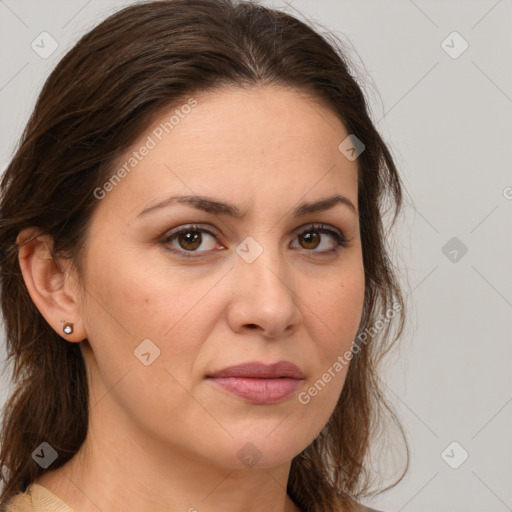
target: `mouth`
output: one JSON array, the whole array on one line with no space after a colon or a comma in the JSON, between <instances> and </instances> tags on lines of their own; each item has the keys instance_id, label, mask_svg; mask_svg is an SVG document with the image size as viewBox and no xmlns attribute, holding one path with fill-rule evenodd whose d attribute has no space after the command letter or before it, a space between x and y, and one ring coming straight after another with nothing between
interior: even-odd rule
<instances>
[{"instance_id":1,"label":"mouth","mask_svg":"<svg viewBox=\"0 0 512 512\"><path fill-rule=\"evenodd\" d=\"M292 396L304 382L305 376L299 368L288 360L269 365L257 362L251 362L229 367L207 376L207 379L220 388L230 393L249 401L254 404L271 404L280 402Z\"/></svg>"}]
</instances>

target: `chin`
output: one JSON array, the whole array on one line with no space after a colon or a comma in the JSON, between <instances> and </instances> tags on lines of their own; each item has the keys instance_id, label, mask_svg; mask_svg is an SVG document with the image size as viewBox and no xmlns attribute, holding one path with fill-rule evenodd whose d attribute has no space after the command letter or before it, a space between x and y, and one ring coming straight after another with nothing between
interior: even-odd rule
<instances>
[{"instance_id":1,"label":"chin","mask_svg":"<svg viewBox=\"0 0 512 512\"><path fill-rule=\"evenodd\" d=\"M237 436L229 441L229 445L223 453L214 457L217 463L221 462L222 465L231 470L250 469L268 469L288 463L308 445L309 443L305 436L300 435L296 432L284 432L280 435L272 434L268 435L273 429L263 432L259 431L249 430L242 435ZM304 436L304 443L300 442Z\"/></svg>"}]
</instances>

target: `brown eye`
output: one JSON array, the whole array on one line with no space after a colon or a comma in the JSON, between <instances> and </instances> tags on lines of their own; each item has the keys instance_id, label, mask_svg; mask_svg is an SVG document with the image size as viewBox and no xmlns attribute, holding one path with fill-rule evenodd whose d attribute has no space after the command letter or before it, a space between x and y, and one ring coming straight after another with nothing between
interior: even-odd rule
<instances>
[{"instance_id":1,"label":"brown eye","mask_svg":"<svg viewBox=\"0 0 512 512\"><path fill-rule=\"evenodd\" d=\"M334 228L330 228L322 224L309 226L308 229L304 230L297 235L297 239L299 240L300 248L305 249L308 251L321 254L332 253L340 249L340 247L346 247L348 241L345 237L342 232ZM329 237L331 238L331 243L325 246L324 238L328 240ZM316 250L320 247L321 250ZM330 235L327 237L324 235Z\"/></svg>"},{"instance_id":2,"label":"brown eye","mask_svg":"<svg viewBox=\"0 0 512 512\"><path fill-rule=\"evenodd\" d=\"M177 240L181 248L187 250L196 250L200 246L202 242L202 238L201 234L197 231L188 231L177 234Z\"/></svg>"},{"instance_id":3,"label":"brown eye","mask_svg":"<svg viewBox=\"0 0 512 512\"><path fill-rule=\"evenodd\" d=\"M303 247L307 249L314 249L319 245L320 241L320 237L317 232L310 231L306 231L308 232L303 232L306 234L301 234L299 235L299 239L301 243L304 243Z\"/></svg>"},{"instance_id":4,"label":"brown eye","mask_svg":"<svg viewBox=\"0 0 512 512\"><path fill-rule=\"evenodd\" d=\"M180 228L169 234L163 239L163 244L171 246L167 249L185 256L193 255L193 253L198 253L209 252L215 248L217 244L217 242L214 234L207 229L197 226L192 226L188 225ZM198 249L202 246L202 249Z\"/></svg>"},{"instance_id":5,"label":"brown eye","mask_svg":"<svg viewBox=\"0 0 512 512\"><path fill-rule=\"evenodd\" d=\"M216 235L210 231L202 227L195 225L188 225L177 229L166 236L162 241L168 250L183 256L201 256L201 253L210 253L217 248L225 249L222 245L217 242ZM298 234L296 238L299 242L300 246L296 248L305 250L318 255L331 254L337 251L342 247L346 247L348 242L342 232L337 229L328 227L322 224L310 226ZM329 238L332 240L328 243Z\"/></svg>"}]
</instances>

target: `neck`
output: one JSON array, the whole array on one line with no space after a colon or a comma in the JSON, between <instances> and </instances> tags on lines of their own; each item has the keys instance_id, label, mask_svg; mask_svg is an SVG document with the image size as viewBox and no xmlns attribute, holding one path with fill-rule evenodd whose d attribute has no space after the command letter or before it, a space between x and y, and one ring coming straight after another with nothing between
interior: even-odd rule
<instances>
[{"instance_id":1,"label":"neck","mask_svg":"<svg viewBox=\"0 0 512 512\"><path fill-rule=\"evenodd\" d=\"M179 446L162 446L150 435L135 431L128 421L121 425L122 415L111 417L112 407L94 407L91 411L87 438L75 456L60 468L44 473L35 481L57 495L72 508L84 512L112 512L120 510L136 510L142 512L186 511L191 512L242 512L301 512L286 493L291 461L272 468L234 468L217 461L206 460L198 454L180 451ZM109 411L110 417L105 417L105 411Z\"/></svg>"}]
</instances>

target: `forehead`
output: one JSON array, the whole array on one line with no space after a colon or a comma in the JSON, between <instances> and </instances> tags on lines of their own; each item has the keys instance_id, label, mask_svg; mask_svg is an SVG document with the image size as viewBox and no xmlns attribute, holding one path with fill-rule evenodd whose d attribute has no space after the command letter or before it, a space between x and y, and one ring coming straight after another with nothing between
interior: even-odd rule
<instances>
[{"instance_id":1,"label":"forehead","mask_svg":"<svg viewBox=\"0 0 512 512\"><path fill-rule=\"evenodd\" d=\"M134 212L147 202L173 192L192 194L205 194L235 198L241 203L244 197L257 195L268 200L296 200L315 189L322 195L333 188L342 191L357 204L357 163L346 158L337 147L348 135L344 126L335 113L304 93L296 90L277 87L265 87L250 89L225 88L184 99L182 103L159 113L150 126L117 162L113 172L124 168L123 176L107 194L102 207L109 205L122 208L129 204Z\"/></svg>"}]
</instances>

